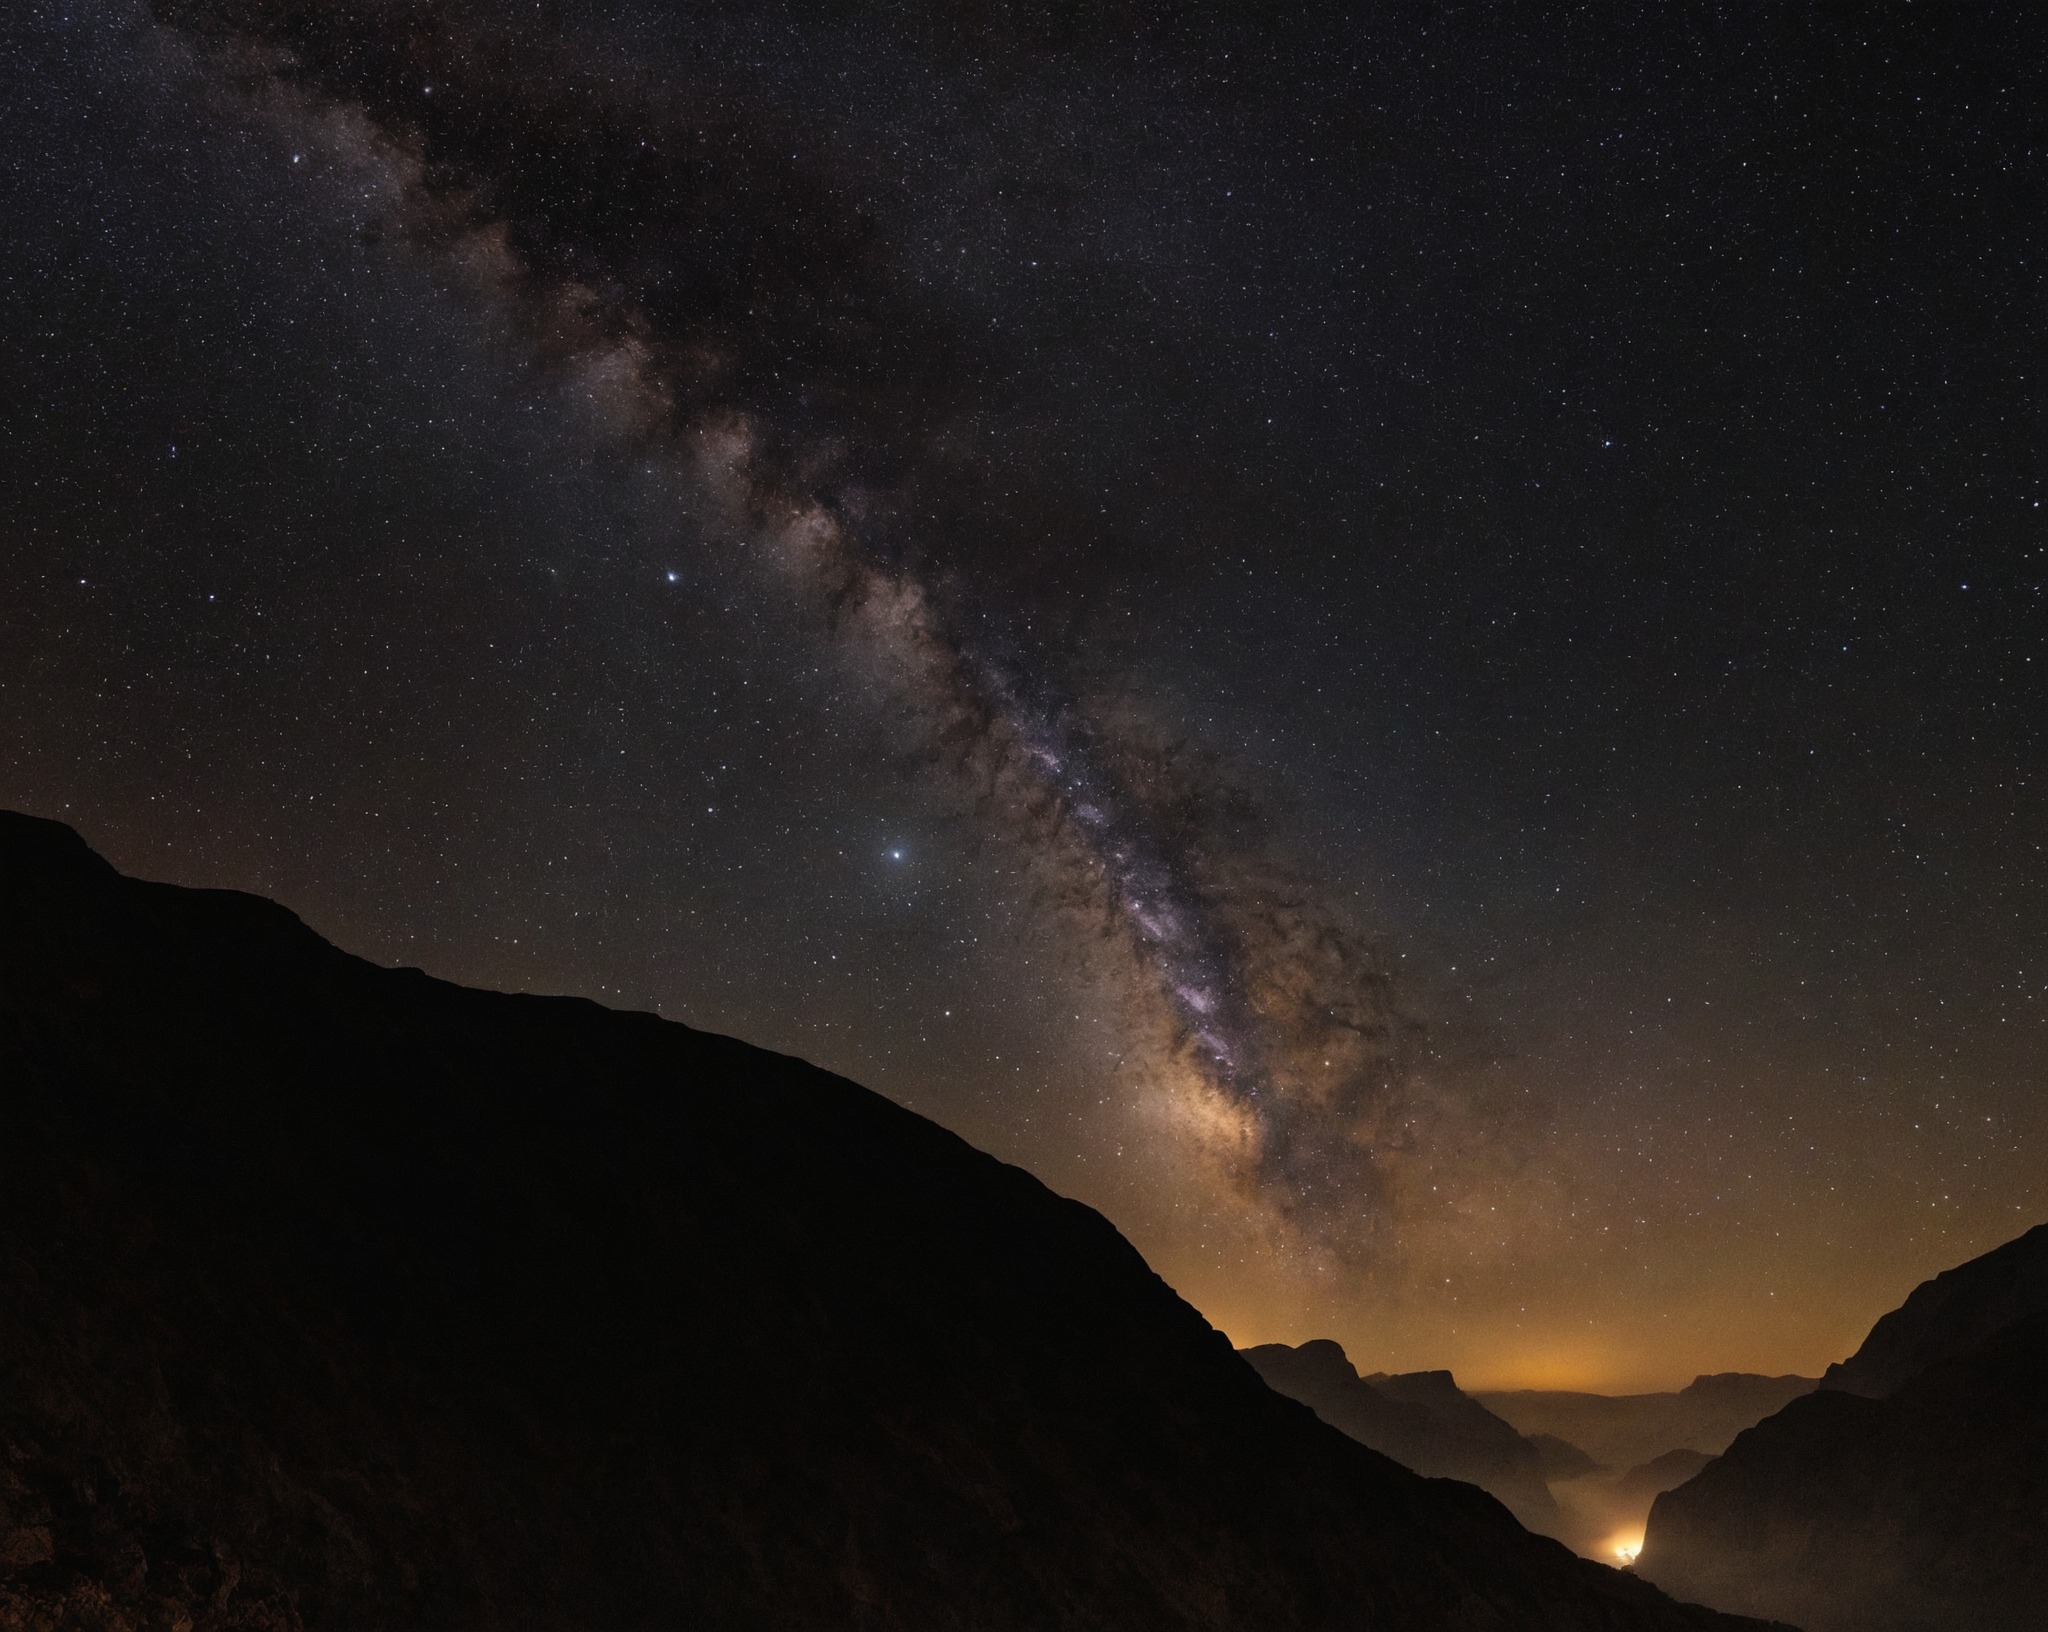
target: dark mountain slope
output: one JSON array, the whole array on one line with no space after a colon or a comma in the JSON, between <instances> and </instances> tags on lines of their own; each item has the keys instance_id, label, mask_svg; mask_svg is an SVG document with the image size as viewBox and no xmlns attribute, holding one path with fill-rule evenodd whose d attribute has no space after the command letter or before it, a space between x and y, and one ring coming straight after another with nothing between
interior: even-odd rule
<instances>
[{"instance_id":1,"label":"dark mountain slope","mask_svg":"<svg viewBox=\"0 0 2048 1632\"><path fill-rule=\"evenodd\" d=\"M1799 1399L1746 1433L1689 1483L1656 1498L1638 1569L1667 1588L1728 1607L1790 1618L1812 1632L2039 1632L2048 1616L2048 1316L2034 1316L1924 1370L1885 1400L1828 1388Z\"/></svg>"},{"instance_id":2,"label":"dark mountain slope","mask_svg":"<svg viewBox=\"0 0 2048 1632\"><path fill-rule=\"evenodd\" d=\"M1727 1625L1523 1532L1483 1493L1410 1475L1271 1393L1100 1217L851 1083L727 1040L580 1002L473 993L343 956L273 904L123 880L55 825L0 815L0 1627L13 1628L806 1628L1671 1628Z\"/></svg>"},{"instance_id":3,"label":"dark mountain slope","mask_svg":"<svg viewBox=\"0 0 2048 1632\"><path fill-rule=\"evenodd\" d=\"M2048 1226L2039 1228L1923 1284L1877 1324L1852 1359L1829 1369L1820 1389L1739 1437L1722 1459L1656 1502L1639 1567L1651 1579L1729 1607L1767 1606L1820 1632L1981 1632L2040 1627L2048 1592Z\"/></svg>"},{"instance_id":4,"label":"dark mountain slope","mask_svg":"<svg viewBox=\"0 0 2048 1632\"><path fill-rule=\"evenodd\" d=\"M1478 1484L1505 1503L1526 1526L1554 1535L1562 1519L1544 1480L1539 1452L1506 1424L1458 1390L1448 1371L1361 1378L1338 1343L1320 1338L1298 1346L1266 1344L1240 1351L1272 1388L1307 1405L1326 1422L1417 1472Z\"/></svg>"},{"instance_id":5,"label":"dark mountain slope","mask_svg":"<svg viewBox=\"0 0 2048 1632\"><path fill-rule=\"evenodd\" d=\"M2024 1319L2048 1311L2048 1224L2044 1224L2005 1244L1919 1285L1900 1308L1880 1318L1854 1356L1827 1369L1820 1386L1882 1399L1933 1362L1966 1352L1997 1332Z\"/></svg>"}]
</instances>

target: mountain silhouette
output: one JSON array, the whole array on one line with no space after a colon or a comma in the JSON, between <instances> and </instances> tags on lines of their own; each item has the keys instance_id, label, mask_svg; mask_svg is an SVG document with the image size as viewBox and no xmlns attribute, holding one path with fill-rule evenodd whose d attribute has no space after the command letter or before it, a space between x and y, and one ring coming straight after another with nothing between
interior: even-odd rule
<instances>
[{"instance_id":1,"label":"mountain silhouette","mask_svg":"<svg viewBox=\"0 0 2048 1632\"><path fill-rule=\"evenodd\" d=\"M412 1628L1084 1629L1421 1628L1706 1632L1735 1625L1525 1532L1485 1493L1408 1473L1270 1390L1100 1216L886 1100L797 1060L587 1001L475 992L343 955L271 902L123 879L60 825L0 814L0 1628L101 1632Z\"/></svg>"},{"instance_id":2,"label":"mountain silhouette","mask_svg":"<svg viewBox=\"0 0 2048 1632\"><path fill-rule=\"evenodd\" d=\"M1449 1371L1361 1377L1337 1342L1322 1338L1294 1347L1278 1343L1240 1351L1272 1388L1309 1406L1326 1422L1419 1473L1462 1480L1482 1487L1505 1503L1527 1527L1554 1535L1561 1517L1546 1483L1540 1453L1504 1422L1459 1391Z\"/></svg>"},{"instance_id":3,"label":"mountain silhouette","mask_svg":"<svg viewBox=\"0 0 2048 1632\"><path fill-rule=\"evenodd\" d=\"M2048 1312L2048 1224L2043 1224L1988 1253L1932 1278L1914 1290L1900 1308L1880 1318L1854 1356L1828 1368L1819 1386L1882 1399L1935 1361L1964 1353L2001 1330L2031 1316Z\"/></svg>"},{"instance_id":4,"label":"mountain silhouette","mask_svg":"<svg viewBox=\"0 0 2048 1632\"><path fill-rule=\"evenodd\" d=\"M1746 1432L1693 1480L1657 1498L1651 1511L1639 1571L1667 1588L1720 1606L1792 1619L1811 1632L2039 1632L2048 1602L2048 1311L2039 1307L2048 1230L2040 1229L1922 1285L1821 1387Z\"/></svg>"}]
</instances>

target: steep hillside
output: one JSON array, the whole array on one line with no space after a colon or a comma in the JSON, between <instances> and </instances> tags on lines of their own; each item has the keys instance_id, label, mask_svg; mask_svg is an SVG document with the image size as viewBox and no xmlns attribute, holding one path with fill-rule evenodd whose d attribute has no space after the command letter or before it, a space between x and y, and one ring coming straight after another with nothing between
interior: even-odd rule
<instances>
[{"instance_id":1,"label":"steep hillside","mask_svg":"<svg viewBox=\"0 0 2048 1632\"><path fill-rule=\"evenodd\" d=\"M1725 1607L1791 1619L1811 1632L2040 1632L2048 1599L2048 1315L2036 1315L1932 1365L1881 1401L1841 1389L1817 1390L1747 1432L1689 1483L1656 1498L1638 1568L1643 1575L1677 1592Z\"/></svg>"},{"instance_id":2,"label":"steep hillside","mask_svg":"<svg viewBox=\"0 0 2048 1632\"><path fill-rule=\"evenodd\" d=\"M0 1628L87 1632L414 1628L1050 1628L1701 1629L1728 1624L1526 1534L1482 1492L1412 1476L1269 1390L1099 1216L849 1082L728 1040L581 1002L472 992L345 957L269 902L123 880L60 826L0 815Z\"/></svg>"},{"instance_id":3,"label":"steep hillside","mask_svg":"<svg viewBox=\"0 0 2048 1632\"><path fill-rule=\"evenodd\" d=\"M1819 1389L1748 1431L1698 1477L1656 1500L1639 1569L1676 1590L1728 1607L1759 1608L1795 1618L1815 1632L2001 1632L2037 1627L2048 1595L2048 1282L2048 1226L2040 1228L1924 1283L1878 1323L1852 1358L1829 1369Z\"/></svg>"}]
</instances>

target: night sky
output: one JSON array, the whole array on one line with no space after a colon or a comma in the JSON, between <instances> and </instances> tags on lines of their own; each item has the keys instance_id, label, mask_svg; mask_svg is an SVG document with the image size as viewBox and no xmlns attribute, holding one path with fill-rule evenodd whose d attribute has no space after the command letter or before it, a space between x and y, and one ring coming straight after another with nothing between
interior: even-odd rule
<instances>
[{"instance_id":1,"label":"night sky","mask_svg":"<svg viewBox=\"0 0 2048 1632\"><path fill-rule=\"evenodd\" d=\"M1365 1370L1452 1366L1467 1385L1668 1386L1707 1370L1818 1371L1918 1280L2048 1217L2044 327L2048 30L2024 7L1395 6L1234 17L1227 7L647 0L17 0L0 35L0 804L67 819L127 871L273 894L347 949L474 984L595 996L803 1055L884 1092L1108 1213L1169 1281L1240 1343L1336 1336Z\"/></svg>"}]
</instances>

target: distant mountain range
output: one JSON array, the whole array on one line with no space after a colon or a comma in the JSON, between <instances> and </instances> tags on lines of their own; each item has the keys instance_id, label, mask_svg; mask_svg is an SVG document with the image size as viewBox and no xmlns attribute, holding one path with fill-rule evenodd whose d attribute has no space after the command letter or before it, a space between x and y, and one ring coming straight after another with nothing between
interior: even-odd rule
<instances>
[{"instance_id":1,"label":"distant mountain range","mask_svg":"<svg viewBox=\"0 0 2048 1632\"><path fill-rule=\"evenodd\" d=\"M1796 1621L1810 1632L2038 1632L2048 1624L2048 1225L1924 1284L1876 1325L1856 1355L1829 1370L1820 1389L1748 1430L1693 1480L1656 1499L1639 1568L1646 1577L1691 1598Z\"/></svg>"},{"instance_id":2,"label":"distant mountain range","mask_svg":"<svg viewBox=\"0 0 2048 1632\"><path fill-rule=\"evenodd\" d=\"M1684 1390L1619 1396L1563 1391L1482 1392L1474 1396L1479 1403L1525 1435L1546 1434L1568 1442L1609 1468L1629 1470L1680 1447L1712 1455L1722 1452L1737 1434L1818 1385L1809 1377L1723 1373L1698 1376Z\"/></svg>"},{"instance_id":3,"label":"distant mountain range","mask_svg":"<svg viewBox=\"0 0 2048 1632\"><path fill-rule=\"evenodd\" d=\"M1240 1351L1273 1388L1307 1404L1327 1422L1418 1472L1469 1481L1497 1496L1527 1527L1563 1540L1583 1554L1613 1563L1632 1559L1654 1497L1695 1476L1713 1457L1683 1442L1701 1439L1718 1447L1791 1396L1814 1387L1813 1379L1727 1374L1699 1378L1683 1392L1623 1397L1531 1392L1468 1396L1448 1371L1360 1375L1334 1341L1317 1340L1294 1347L1274 1343ZM1604 1450L1641 1459L1609 1467L1569 1440L1540 1430L1525 1435L1481 1401L1504 1401L1527 1419L1572 1424Z\"/></svg>"},{"instance_id":4,"label":"distant mountain range","mask_svg":"<svg viewBox=\"0 0 2048 1632\"><path fill-rule=\"evenodd\" d=\"M1308 1632L1731 1632L1736 1624L1529 1534L1484 1492L1406 1471L1271 1390L1100 1216L881 1098L794 1059L587 1002L473 992L344 956L268 901L123 879L59 825L0 814L0 1627L12 1632L290 1632L371 1628L983 1632Z\"/></svg>"},{"instance_id":5,"label":"distant mountain range","mask_svg":"<svg viewBox=\"0 0 2048 1632\"><path fill-rule=\"evenodd\" d=\"M1311 1407L1324 1421L1419 1473L1468 1481L1496 1495L1528 1528L1556 1536L1562 1530L1562 1517L1546 1482L1541 1452L1506 1423L1458 1389L1449 1371L1360 1377L1340 1345L1324 1338L1295 1347L1274 1343L1239 1351L1272 1388Z\"/></svg>"}]
</instances>

